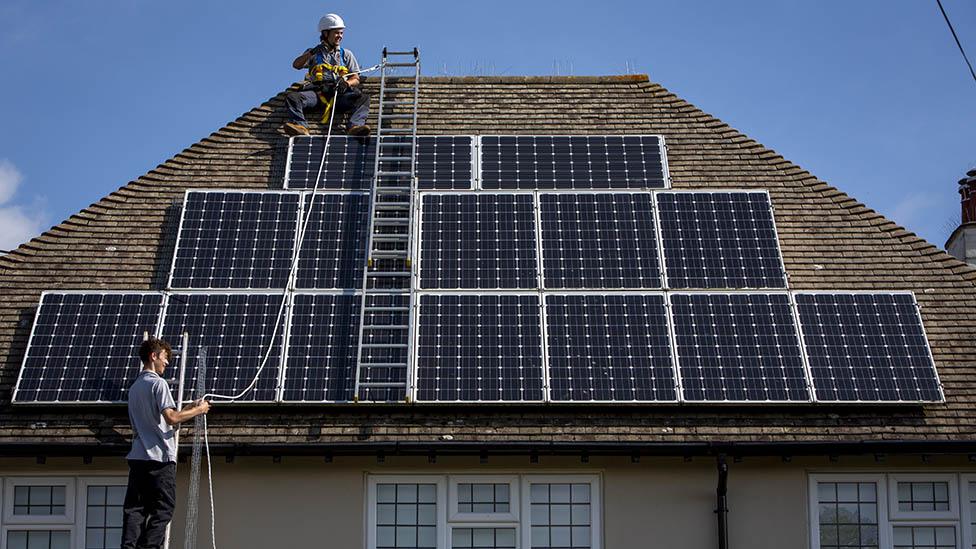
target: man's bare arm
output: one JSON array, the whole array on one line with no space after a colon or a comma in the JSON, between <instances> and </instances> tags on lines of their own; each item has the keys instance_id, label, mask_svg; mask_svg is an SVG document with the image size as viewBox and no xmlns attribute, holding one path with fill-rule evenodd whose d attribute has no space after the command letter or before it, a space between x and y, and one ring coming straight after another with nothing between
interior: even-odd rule
<instances>
[{"instance_id":1,"label":"man's bare arm","mask_svg":"<svg viewBox=\"0 0 976 549\"><path fill-rule=\"evenodd\" d=\"M175 425L186 421L199 415L206 414L210 408L210 403L201 399L192 403L180 411L170 408L163 411L164 418L169 425Z\"/></svg>"},{"instance_id":2,"label":"man's bare arm","mask_svg":"<svg viewBox=\"0 0 976 549\"><path fill-rule=\"evenodd\" d=\"M293 61L293 68L299 70L305 68L310 58L312 57L313 53L312 49L308 49Z\"/></svg>"}]
</instances>

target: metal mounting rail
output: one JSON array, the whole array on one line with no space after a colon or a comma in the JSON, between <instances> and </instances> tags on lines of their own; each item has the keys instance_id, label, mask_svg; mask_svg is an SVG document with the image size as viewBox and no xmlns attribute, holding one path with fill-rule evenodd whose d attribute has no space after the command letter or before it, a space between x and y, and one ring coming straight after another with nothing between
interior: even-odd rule
<instances>
[{"instance_id":1,"label":"metal mounting rail","mask_svg":"<svg viewBox=\"0 0 976 549\"><path fill-rule=\"evenodd\" d=\"M370 201L366 265L364 266L354 396L356 401L401 401L407 399L410 367L411 311L414 304L411 251L413 247L414 204L416 192L415 164L417 137L417 113L420 67L419 51L389 51L384 47L381 72L379 105L375 137L376 151Z\"/></svg>"}]
</instances>

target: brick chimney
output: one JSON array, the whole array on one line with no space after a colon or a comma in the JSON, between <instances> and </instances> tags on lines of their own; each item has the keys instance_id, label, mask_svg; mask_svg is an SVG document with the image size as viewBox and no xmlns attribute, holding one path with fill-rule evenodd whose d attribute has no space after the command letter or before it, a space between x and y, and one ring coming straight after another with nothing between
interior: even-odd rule
<instances>
[{"instance_id":1,"label":"brick chimney","mask_svg":"<svg viewBox=\"0 0 976 549\"><path fill-rule=\"evenodd\" d=\"M952 234L946 243L946 250L955 257L972 265L976 266L976 168L967 172L966 176L958 182L961 199L961 223Z\"/></svg>"}]
</instances>

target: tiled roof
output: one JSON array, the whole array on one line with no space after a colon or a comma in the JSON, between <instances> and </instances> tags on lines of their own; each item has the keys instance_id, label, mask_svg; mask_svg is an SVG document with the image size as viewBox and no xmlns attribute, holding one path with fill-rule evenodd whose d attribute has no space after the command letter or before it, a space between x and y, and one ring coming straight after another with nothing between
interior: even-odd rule
<instances>
[{"instance_id":1,"label":"tiled roof","mask_svg":"<svg viewBox=\"0 0 976 549\"><path fill-rule=\"evenodd\" d=\"M439 77L422 79L418 130L425 134L663 134L674 188L767 188L773 201L782 250L793 290L914 290L918 300L948 402L924 406L672 407L536 407L516 406L442 407L350 405L346 406L237 408L210 413L210 439L217 444L275 444L468 441L537 443L619 441L644 443L870 441L976 441L976 271L732 128L640 75L604 77ZM129 427L124 408L64 408L12 406L9 402L41 290L70 289L162 289L170 263L183 191L195 188L280 189L288 140L277 129L285 119L284 96L280 94L0 259L0 444L123 445Z\"/></svg>"}]
</instances>

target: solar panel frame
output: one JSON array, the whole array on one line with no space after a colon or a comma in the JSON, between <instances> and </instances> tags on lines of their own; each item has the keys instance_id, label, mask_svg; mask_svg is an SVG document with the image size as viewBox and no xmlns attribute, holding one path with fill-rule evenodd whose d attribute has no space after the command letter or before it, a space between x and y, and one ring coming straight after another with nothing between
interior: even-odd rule
<instances>
[{"instance_id":1,"label":"solar panel frame","mask_svg":"<svg viewBox=\"0 0 976 549\"><path fill-rule=\"evenodd\" d=\"M539 291L479 291L462 292L446 291L424 291L417 293L417 302L411 313L412 320L416 335L409 352L411 367L408 374L409 387L407 393L414 403L436 406L461 404L468 405L492 405L537 404L549 402L548 393L548 375L544 312L542 308L543 299ZM429 296L450 297L533 297L537 299L535 307L539 324L539 339L541 347L539 351L541 375L541 399L499 400L470 400L458 399L430 400L420 398L420 339L422 327L421 320L422 299Z\"/></svg>"},{"instance_id":2,"label":"solar panel frame","mask_svg":"<svg viewBox=\"0 0 976 549\"><path fill-rule=\"evenodd\" d=\"M442 191L469 191L476 188L477 175L476 172L478 163L477 159L479 149L478 144L479 140L478 136L472 135L418 135L417 150L417 156L415 164L415 171L417 175L417 192ZM456 183L450 186L438 186L435 184L427 184L425 179L422 176L423 170L421 169L422 163L420 156L423 141L429 139L467 139L470 141L469 146L469 164L470 176L467 181L467 185L462 187L457 185Z\"/></svg>"},{"instance_id":3,"label":"solar panel frame","mask_svg":"<svg viewBox=\"0 0 976 549\"><path fill-rule=\"evenodd\" d=\"M414 277L415 291L426 292L480 292L503 293L511 291L536 290L541 287L539 256L540 239L539 230L538 199L533 191L493 191L485 192L455 191L425 191L417 202L417 221L414 225L413 239L415 246ZM511 196L528 196L532 197L533 249L535 256L534 267L535 273L534 277L524 277L526 283L529 278L534 278L534 287L522 287L518 288L502 287L468 288L464 287L424 287L425 281L423 274L424 260L423 231L424 224L427 219L424 206L426 198L438 196L468 196L476 198L488 196ZM517 272L513 277L521 280ZM461 278L457 278L460 284Z\"/></svg>"},{"instance_id":4,"label":"solar panel frame","mask_svg":"<svg viewBox=\"0 0 976 549\"><path fill-rule=\"evenodd\" d=\"M667 147L664 135L656 134L580 134L572 135L566 134L554 135L532 134L485 134L477 136L477 144L478 150L475 189L489 191L555 191L566 190L570 191L599 190L607 191L620 190L628 190L633 191L641 189L658 191L672 189L669 165L667 159ZM484 186L484 149L483 142L484 138L621 138L657 138L659 155L661 160L662 186L609 187L599 188L594 187L562 188L516 187L518 188L490 187Z\"/></svg>"},{"instance_id":5,"label":"solar panel frame","mask_svg":"<svg viewBox=\"0 0 976 549\"><path fill-rule=\"evenodd\" d=\"M348 184L344 181L338 186L323 185L327 171L323 168L323 180L319 182L319 190L369 191L373 180L374 156L369 154L371 146L375 154L376 142L374 138L368 142L364 153L366 160L363 167L365 171L356 180L356 185ZM283 190L302 191L310 191L314 189L314 185L300 186L294 186L291 175L292 167L295 162L294 151L296 141L309 140L310 144L314 140L324 140L327 136L290 136L288 142L288 149L286 157L283 185ZM346 140L360 143L359 139L355 137L342 135L331 135L329 144L330 150L333 145L332 140L343 141L342 147L347 147ZM314 167L317 176L318 172L317 163ZM328 158L324 168L328 168Z\"/></svg>"},{"instance_id":6,"label":"solar panel frame","mask_svg":"<svg viewBox=\"0 0 976 549\"><path fill-rule=\"evenodd\" d=\"M673 336L672 348L674 353L677 380L681 393L681 402L697 405L724 405L747 406L772 404L794 406L814 403L812 382L805 355L796 316L796 310L789 291L785 290L764 291L760 290L722 291L709 290L705 291L666 291ZM746 399L738 400L696 399L690 398L686 393L689 384L685 382L682 372L681 349L678 344L679 338L678 328L679 324L675 319L674 311L675 307L673 298L677 296L708 296L715 295L739 296L746 295L769 296L785 296L794 332L793 338L798 349L799 366L803 374L804 391L806 395L805 399L784 400L776 399ZM788 393L791 389L787 386L784 390ZM708 390L703 387L702 391Z\"/></svg>"},{"instance_id":7,"label":"solar panel frame","mask_svg":"<svg viewBox=\"0 0 976 549\"><path fill-rule=\"evenodd\" d=\"M660 291L665 288L663 256L662 254L660 225L657 212L656 192L629 189L614 189L610 190L592 189L583 190L559 190L529 191L534 194L535 208L537 215L537 247L539 259L539 287L545 292L574 291L583 291L590 290L599 292L610 291ZM551 287L546 284L545 253L546 241L543 230L542 203L544 195L645 195L649 197L651 211L650 223L653 224L654 241L653 251L657 256L649 259L656 263L658 285L640 287L634 286L616 286L596 287L592 286L568 287Z\"/></svg>"},{"instance_id":8,"label":"solar panel frame","mask_svg":"<svg viewBox=\"0 0 976 549\"><path fill-rule=\"evenodd\" d=\"M286 322L284 328L284 338L282 366L278 374L276 402L292 404L327 404L332 403L339 404L353 401L356 384L356 370L359 330L359 312L362 305L363 292L359 291L299 290L290 294L287 309ZM349 378L346 382L350 394L350 399L330 399L286 398L289 380L289 364L293 356L291 352L295 325L296 298L302 297L313 298L321 296L346 297L351 298L354 311L352 317L352 335L355 340L351 346L351 350L349 370ZM307 338L312 338L316 334L309 334Z\"/></svg>"},{"instance_id":9,"label":"solar panel frame","mask_svg":"<svg viewBox=\"0 0 976 549\"><path fill-rule=\"evenodd\" d=\"M278 332L271 345L278 346L278 353L271 352L265 369L273 368L273 375L262 373L261 378L250 394L261 391L273 394L274 398L240 400L232 401L236 405L258 405L277 402L278 387L277 382L281 375L280 371L285 363L285 340L290 312L287 302ZM167 317L174 300L179 301L185 298L216 296L239 296L245 298L253 298L264 297L269 299L268 306L278 307L284 290L261 290L175 291L167 292L167 299L164 304L159 330L159 337L165 338L168 334ZM218 393L222 395L235 394L244 389L250 382L268 348L268 340L265 336L271 333L270 327L268 334L260 334L260 343L253 347L261 353L253 357L243 357L247 360L253 359L254 372L243 371L243 384L233 390L214 387L208 384L205 388L208 393ZM195 385L195 367L194 358L192 355L187 365L185 395L192 395ZM211 346L207 371L208 378L214 378L220 369L214 362L219 358ZM188 330L190 349L199 347L199 335ZM267 384L269 379L275 382L274 388L262 388L262 384ZM227 337L243 338L248 334L232 335ZM188 396L186 400L195 400L196 396ZM267 317L275 321L270 311ZM277 356L277 365L273 362ZM221 398L214 401L220 402Z\"/></svg>"},{"instance_id":10,"label":"solar panel frame","mask_svg":"<svg viewBox=\"0 0 976 549\"><path fill-rule=\"evenodd\" d=\"M322 191L316 192L301 192L300 211L295 240L297 246L299 233L308 212L309 206L322 207L323 202L319 200L315 201L314 205L310 204L314 196L327 196L350 197L357 196L365 199L365 209L360 213L362 225L362 240L353 260L356 264L355 271L350 277L355 286L324 286L304 285L305 280L304 273L312 267L306 267L311 262L322 262L320 254L311 259L307 254L310 243L310 237L314 237L312 230L317 220L309 219L304 239L302 243L295 272L295 285L298 290L308 291L358 289L362 283L362 270L365 266L367 253L367 235L369 227L369 203L370 193L362 191ZM335 278L342 278L341 274Z\"/></svg>"},{"instance_id":11,"label":"solar panel frame","mask_svg":"<svg viewBox=\"0 0 976 549\"><path fill-rule=\"evenodd\" d=\"M148 334L153 337L159 337L162 323L162 316L167 296L165 292L114 290L70 290L52 291L46 290L41 292L38 305L35 311L27 344L17 375L11 397L11 404L18 406L51 405L60 405L67 404L84 406L114 404L123 404L127 401L123 399L115 400L19 400L18 396L21 391L25 370L31 357L31 351L34 347L36 331L43 307L48 296L105 296L109 295L132 296L159 296L160 300L159 307L154 323L154 329ZM141 367L137 353L137 349L134 345L131 350L131 356L133 375L137 374Z\"/></svg>"},{"instance_id":12,"label":"solar panel frame","mask_svg":"<svg viewBox=\"0 0 976 549\"><path fill-rule=\"evenodd\" d=\"M790 292L803 351L808 370L812 395L816 403L837 405L878 406L905 405L921 405L946 402L944 387L931 349L931 345L917 299L914 292L906 290L885 291L869 290L806 290ZM849 295L890 296L907 296L911 298L920 330L925 343L926 352L939 396L939 400L856 400L824 399L817 396L817 386L813 371L813 361L808 354L805 325L802 319L798 298L805 295L814 296L845 296Z\"/></svg>"},{"instance_id":13,"label":"solar panel frame","mask_svg":"<svg viewBox=\"0 0 976 549\"><path fill-rule=\"evenodd\" d=\"M661 254L660 259L664 288L680 292L709 291L720 292L732 290L752 291L756 290L772 292L779 290L789 290L789 277L785 265L776 222L775 211L771 197L767 189L731 189L691 190L663 189L653 191L655 198L655 220ZM664 227L660 197L664 195L679 195L681 194L700 194L704 195L727 194L764 194L769 207L770 223L783 285L754 287L749 286L715 287L673 286L672 277L668 275L667 247L665 242Z\"/></svg>"},{"instance_id":14,"label":"solar panel frame","mask_svg":"<svg viewBox=\"0 0 976 549\"><path fill-rule=\"evenodd\" d=\"M184 225L186 221L187 205L191 194L222 194L295 196L297 201L295 228L292 232L291 254L289 256L289 264L294 254L294 250L297 243L297 235L299 226L302 220L304 199L303 192L280 190L257 191L237 189L205 189L201 190L189 189L184 194L176 240L167 281L166 289L176 291L197 291L214 292L240 290L266 290L274 288L269 281L269 285L260 287L246 286L198 287L193 286L183 287L185 286L173 287L177 263L180 256L180 246L184 236Z\"/></svg>"},{"instance_id":15,"label":"solar panel frame","mask_svg":"<svg viewBox=\"0 0 976 549\"><path fill-rule=\"evenodd\" d=\"M669 299L667 294L661 290L653 291L631 290L607 292L571 290L561 291L548 291L543 294L543 322L545 353L546 394L547 402L556 405L623 405L634 404L655 406L660 405L675 405L682 402L682 394L680 380L680 370L677 366L677 357L674 344L674 333ZM618 399L614 400L604 399L570 400L552 398L552 355L549 345L550 313L548 308L550 298L563 296L576 297L591 296L607 298L620 296L641 297L657 297L661 299L665 335L668 342L668 368L674 382L673 388L674 394L674 399L645 400L637 399Z\"/></svg>"}]
</instances>

